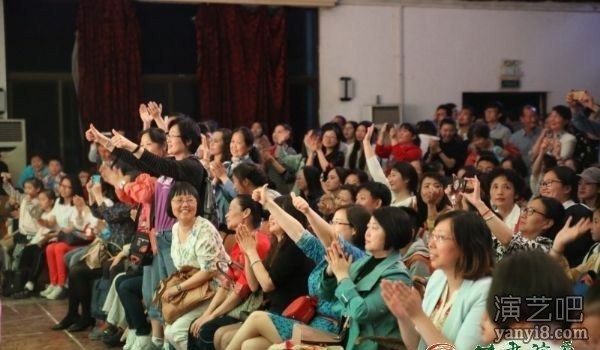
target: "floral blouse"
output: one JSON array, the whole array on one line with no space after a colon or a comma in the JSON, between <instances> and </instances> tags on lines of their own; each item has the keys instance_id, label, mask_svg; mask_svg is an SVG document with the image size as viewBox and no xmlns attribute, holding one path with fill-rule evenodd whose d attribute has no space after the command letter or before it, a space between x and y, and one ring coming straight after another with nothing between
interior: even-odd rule
<instances>
[{"instance_id":1,"label":"floral blouse","mask_svg":"<svg viewBox=\"0 0 600 350\"><path fill-rule=\"evenodd\" d=\"M222 243L222 239L214 225L208 220L202 217L198 216L188 237L184 242L180 242L179 233L179 222L175 223L172 230L172 236L171 255L175 267L178 270L187 265L206 271L216 271L218 262L225 261L229 263L230 259Z\"/></svg>"}]
</instances>

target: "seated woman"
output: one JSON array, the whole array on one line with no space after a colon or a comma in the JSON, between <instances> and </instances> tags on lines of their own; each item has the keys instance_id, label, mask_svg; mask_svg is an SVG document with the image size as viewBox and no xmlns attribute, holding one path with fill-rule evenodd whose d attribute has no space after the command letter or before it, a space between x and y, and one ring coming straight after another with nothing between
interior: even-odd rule
<instances>
[{"instance_id":1,"label":"seated woman","mask_svg":"<svg viewBox=\"0 0 600 350\"><path fill-rule=\"evenodd\" d=\"M190 327L190 334L188 338L188 349L214 349L214 335L216 330L224 326L240 322L238 318L231 316L229 312L248 299L253 292L258 292L258 288L250 288L244 269L246 261L244 252L236 240L230 252L230 258L235 265L227 271L228 279L233 281L233 285L221 284L217 290L215 295L204 313L193 322ZM250 232L255 232L256 246L255 251L262 261L270 250L271 244L269 237L259 230L262 218L262 208L248 195L239 195L231 202L226 218L227 228L233 231L237 230L240 225L244 225Z\"/></svg>"},{"instance_id":2,"label":"seated woman","mask_svg":"<svg viewBox=\"0 0 600 350\"><path fill-rule=\"evenodd\" d=\"M322 126L320 136L318 136L311 131L305 136L304 142L308 154L307 155L306 166L319 166L323 172L328 168L333 167L344 167L345 154L340 148L344 140L342 130L337 124L331 123L327 123Z\"/></svg>"},{"instance_id":3,"label":"seated woman","mask_svg":"<svg viewBox=\"0 0 600 350\"><path fill-rule=\"evenodd\" d=\"M518 225L519 232L515 234L504 221L491 211L481 198L480 193L480 184L478 178L470 178L466 180L473 186L473 192L469 193L464 192L461 196L474 206L486 223L494 237L498 240L499 244L495 250L496 260L500 260L503 256L514 253L521 250L529 250L540 249L548 253L552 246L552 241L558 232L563 226L565 218L565 211L561 204L556 200L552 198L540 197L536 197L529 201L528 206L522 210Z\"/></svg>"},{"instance_id":4,"label":"seated woman","mask_svg":"<svg viewBox=\"0 0 600 350\"><path fill-rule=\"evenodd\" d=\"M577 199L578 180L575 171L568 167L564 166L557 166L546 171L543 176L542 181L540 184L539 193L542 196L556 199L564 206L567 216L573 217L573 222L577 222L584 217L588 218L592 216L592 211L580 204L575 202ZM571 267L580 264L586 253L594 243L589 232L580 236L566 247L564 254Z\"/></svg>"},{"instance_id":5,"label":"seated woman","mask_svg":"<svg viewBox=\"0 0 600 350\"><path fill-rule=\"evenodd\" d=\"M419 180L417 172L411 164L407 162L398 162L393 165L388 175L386 176L375 154L370 142L363 141L363 146L365 154L367 167L374 181L380 182L388 186L392 194L392 199L391 206L414 207L416 198L415 197ZM373 125L368 128L366 140L370 139L375 127Z\"/></svg>"},{"instance_id":6,"label":"seated woman","mask_svg":"<svg viewBox=\"0 0 600 350\"><path fill-rule=\"evenodd\" d=\"M411 123L403 123L397 128L392 125L385 124L383 128L383 132L379 133L378 139L375 149L375 153L381 158L388 158L391 154L397 163L403 161L410 162L416 160L420 160L422 156L422 152L419 146L420 142L416 128ZM384 146L384 140L386 135L389 135L390 144ZM363 139L363 148L366 143Z\"/></svg>"},{"instance_id":7,"label":"seated woman","mask_svg":"<svg viewBox=\"0 0 600 350\"><path fill-rule=\"evenodd\" d=\"M184 266L189 266L199 269L194 275L182 283L166 290L162 297L162 302L167 302L172 298L186 291L194 289L206 283L216 282L217 270L217 264L224 261L229 262L229 257L223 246L221 238L217 230L210 221L198 215L197 208L200 202L198 193L193 186L185 182L176 182L170 190L167 210L168 214L178 220L173 227L173 239L171 247L171 254L175 266L178 271ZM178 350L187 349L188 335L188 329L193 320L202 314L210 302L206 301L198 307L177 318L172 324L168 324L165 328L165 339ZM146 343L151 341L149 336L140 341Z\"/></svg>"},{"instance_id":8,"label":"seated woman","mask_svg":"<svg viewBox=\"0 0 600 350\"><path fill-rule=\"evenodd\" d=\"M574 282L578 280L581 276L591 270L597 274L600 274L600 207L594 211L593 220L583 218L578 222L574 222L571 217L567 221L561 231L559 231L554 240L550 253L551 256L557 259L566 272L568 277ZM587 232L591 232L592 238L595 242L594 244L586 254L581 264L574 267L570 267L564 255L566 246Z\"/></svg>"},{"instance_id":9,"label":"seated woman","mask_svg":"<svg viewBox=\"0 0 600 350\"><path fill-rule=\"evenodd\" d=\"M89 195L88 203L94 217L107 221L110 236L103 238L107 243L107 249L112 254L116 254L116 248L122 248L125 243L130 241L135 229L135 224L130 215L131 206L117 201L111 186L106 183L103 185L99 183L93 184L89 182L87 187ZM92 292L92 287L94 280L103 277L103 266L88 266L85 260L78 262L70 268L69 275L70 284L68 294L69 301L67 314L60 323L52 328L56 330L67 328L70 332L82 331L96 324L91 312ZM78 313L81 305L81 315Z\"/></svg>"},{"instance_id":10,"label":"seated woman","mask_svg":"<svg viewBox=\"0 0 600 350\"><path fill-rule=\"evenodd\" d=\"M59 191L60 195L53 209L58 227L63 234L68 235L72 233L76 228L83 229L86 222L92 219L91 213L85 204L84 200L81 196L83 192L77 176L67 174L61 181L59 187ZM67 275L67 267L64 256L68 252L78 247L60 241L51 243L46 246L46 257L50 279L50 286L39 294L48 299L57 299L63 297L66 291L65 286Z\"/></svg>"},{"instance_id":11,"label":"seated woman","mask_svg":"<svg viewBox=\"0 0 600 350\"><path fill-rule=\"evenodd\" d=\"M298 190L300 196L306 200L314 210L317 210L317 205L321 197L324 193L320 180L321 176L321 172L320 168L312 166L305 166L297 173L296 180L296 186Z\"/></svg>"},{"instance_id":12,"label":"seated woman","mask_svg":"<svg viewBox=\"0 0 600 350\"><path fill-rule=\"evenodd\" d=\"M215 160L211 161L209 169L212 176L212 181L215 188L215 198L219 213L219 219L220 223L224 223L224 217L227 212L229 204L233 199L238 194L233 184L233 170L239 165L243 163L251 163L260 164L260 154L258 150L254 145L254 138L252 133L248 128L242 127L233 131L230 142L229 147L231 155L231 162L222 162Z\"/></svg>"},{"instance_id":13,"label":"seated woman","mask_svg":"<svg viewBox=\"0 0 600 350\"><path fill-rule=\"evenodd\" d=\"M298 153L289 145L292 141L292 129L290 125L283 123L276 125L273 131L272 138L274 145L268 149L262 150L261 158L263 158L265 170L269 179L274 185L275 190L281 193L290 193L296 174L295 169L284 162L281 159L289 155L295 155Z\"/></svg>"},{"instance_id":14,"label":"seated woman","mask_svg":"<svg viewBox=\"0 0 600 350\"><path fill-rule=\"evenodd\" d=\"M326 285L334 289L327 289L328 293L319 299L315 316L308 325L325 331L338 332L340 328L339 320L341 312L349 312L351 330L347 345L352 348L359 329L364 334L378 330L380 335L397 328L387 326L383 304L379 307L381 300L378 289L378 280L383 275L395 279L403 280L409 283L410 279L404 266L395 264L399 254L394 252L410 239L406 230L410 230L408 216L403 212L395 212L393 208L384 208L375 212L374 217L386 223L384 229L373 227L374 232L365 236L365 248L373 255L363 256L345 241L335 241L336 254L345 251L345 256L353 256L356 260L350 273L348 271L350 264L344 257L345 263L333 262L333 272L337 271L336 276L341 278L344 273L352 277L352 281L344 279L343 286L348 287L346 298L335 298L333 294L336 285L335 278L328 275ZM261 312L254 312L234 337L228 349L237 349L255 344L264 347L291 338L293 326L299 321ZM279 207L268 200L263 200L263 194L255 192L256 198L262 202L288 234L317 264L309 279L309 294L321 293L323 275L328 263L324 257L325 248L319 243L317 239L305 230L300 223L293 220ZM362 297L357 294L355 288L361 290ZM345 264L346 269L343 273L342 264ZM372 216L371 225L376 220ZM363 266L370 266L363 269L359 268ZM355 287L356 279L360 279ZM358 270L364 271L362 275Z\"/></svg>"},{"instance_id":15,"label":"seated woman","mask_svg":"<svg viewBox=\"0 0 600 350\"><path fill-rule=\"evenodd\" d=\"M307 256L313 260L316 264L308 279L308 295L316 296L322 274L327 265L324 258L325 250L319 239L305 229L301 222L295 219L280 207L275 204L271 198L267 196L266 189L262 188L253 193L253 198L260 202L264 209L268 210L285 232ZM340 313L333 310L334 303L324 300L319 300L316 310L316 315L310 322L311 326L324 330L335 332L339 330ZM287 339L291 337L293 325L298 321L271 314L255 312L250 316L260 320L275 325L278 337ZM353 232L356 240L364 242L364 235L369 215L355 215L353 228L347 227L347 235L351 237ZM249 332L257 332L266 339L274 334L267 329L257 329L258 323L253 321L244 323L246 328ZM224 349L228 340L232 337L234 332L220 329L215 337L225 340L218 342L221 346L216 348ZM364 256L364 252L351 246L347 241L341 242L355 259ZM297 196L294 200L296 208L305 214L309 207L303 199L300 203L295 203L301 199ZM329 234L316 229L317 234L320 238L330 240ZM340 224L335 227L348 226L343 224L341 214L336 213ZM360 210L365 211L363 208L356 207ZM367 218L359 221L363 217Z\"/></svg>"},{"instance_id":16,"label":"seated woman","mask_svg":"<svg viewBox=\"0 0 600 350\"><path fill-rule=\"evenodd\" d=\"M419 190L416 199L416 207L418 214L418 223L420 227L424 227L426 231L431 231L438 216L444 213L450 209L451 204L444 192L444 180L443 176L437 173L427 172L423 176L419 185Z\"/></svg>"},{"instance_id":17,"label":"seated woman","mask_svg":"<svg viewBox=\"0 0 600 350\"><path fill-rule=\"evenodd\" d=\"M571 284L569 280L557 262L544 253L537 251L531 252L520 252L502 260L494 270L493 277L486 305L486 310L481 327L482 331L482 341L475 345L492 344L495 349L536 349L557 350L566 349L564 341L569 339L559 339L535 338L535 335L543 332L532 332L534 337L526 343L522 340L513 338L516 332L535 328L541 330L547 328L549 334L557 335L569 332L571 321L580 317L582 311L566 305L573 298ZM535 303L530 300L538 296L549 301ZM509 312L507 306L512 310L518 310L517 321Z\"/></svg>"},{"instance_id":18,"label":"seated woman","mask_svg":"<svg viewBox=\"0 0 600 350\"><path fill-rule=\"evenodd\" d=\"M431 276L427 284L422 302L418 291L402 283L384 280L381 284L383 298L390 311L396 316L402 339L407 350L424 349L438 343L450 343L457 349L474 349L476 345L481 344L481 336L479 332L479 325L484 311L491 279L490 277L493 261L491 234L484 221L475 213L462 211L452 211L437 217L435 228L429 235L428 243L431 259L431 264L435 271Z\"/></svg>"}]
</instances>

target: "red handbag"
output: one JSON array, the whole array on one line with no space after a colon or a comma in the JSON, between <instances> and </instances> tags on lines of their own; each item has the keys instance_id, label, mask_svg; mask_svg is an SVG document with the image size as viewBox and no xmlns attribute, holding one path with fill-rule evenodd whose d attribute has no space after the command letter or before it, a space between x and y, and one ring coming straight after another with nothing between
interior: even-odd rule
<instances>
[{"instance_id":1,"label":"red handbag","mask_svg":"<svg viewBox=\"0 0 600 350\"><path fill-rule=\"evenodd\" d=\"M289 305L282 311L282 316L296 320L306 324L308 324L314 316L316 312L316 307L318 303L317 297L305 295L297 298Z\"/></svg>"}]
</instances>

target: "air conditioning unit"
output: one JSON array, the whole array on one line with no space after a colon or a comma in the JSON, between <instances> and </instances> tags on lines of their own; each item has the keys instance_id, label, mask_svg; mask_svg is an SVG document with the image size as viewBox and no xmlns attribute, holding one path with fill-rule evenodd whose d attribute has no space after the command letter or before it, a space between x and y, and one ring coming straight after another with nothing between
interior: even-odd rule
<instances>
[{"instance_id":1,"label":"air conditioning unit","mask_svg":"<svg viewBox=\"0 0 600 350\"><path fill-rule=\"evenodd\" d=\"M368 120L378 125L385 123L392 124L397 124L402 122L400 116L400 105L371 105L369 106L365 106L363 113L364 120Z\"/></svg>"},{"instance_id":2,"label":"air conditioning unit","mask_svg":"<svg viewBox=\"0 0 600 350\"><path fill-rule=\"evenodd\" d=\"M17 180L27 164L25 119L0 119L0 148L1 160L7 164L13 180Z\"/></svg>"}]
</instances>

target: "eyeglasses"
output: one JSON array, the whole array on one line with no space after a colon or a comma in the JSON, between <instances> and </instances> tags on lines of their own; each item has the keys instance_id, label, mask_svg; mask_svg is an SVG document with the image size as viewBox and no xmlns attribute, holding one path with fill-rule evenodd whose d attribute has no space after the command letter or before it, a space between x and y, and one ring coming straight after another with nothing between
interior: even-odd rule
<instances>
[{"instance_id":1,"label":"eyeglasses","mask_svg":"<svg viewBox=\"0 0 600 350\"><path fill-rule=\"evenodd\" d=\"M190 204L195 204L196 202L196 198L192 197L187 197L185 198L177 198L172 199L172 203L173 203L177 205Z\"/></svg>"},{"instance_id":2,"label":"eyeglasses","mask_svg":"<svg viewBox=\"0 0 600 350\"><path fill-rule=\"evenodd\" d=\"M338 220L334 220L330 221L330 224L333 225L342 225L351 226L353 225L348 222L342 222Z\"/></svg>"},{"instance_id":3,"label":"eyeglasses","mask_svg":"<svg viewBox=\"0 0 600 350\"><path fill-rule=\"evenodd\" d=\"M438 243L446 241L453 241L454 239L453 237L449 237L444 235L433 233L435 232L430 232L428 235L428 240L430 241L434 241L437 243Z\"/></svg>"},{"instance_id":4,"label":"eyeglasses","mask_svg":"<svg viewBox=\"0 0 600 350\"><path fill-rule=\"evenodd\" d=\"M562 183L561 181L557 180L545 180L547 181L543 181L540 183L540 187L549 187L551 184L556 182L557 183Z\"/></svg>"},{"instance_id":5,"label":"eyeglasses","mask_svg":"<svg viewBox=\"0 0 600 350\"><path fill-rule=\"evenodd\" d=\"M532 216L535 212L536 213L545 217L546 217L546 214L542 213L544 212L539 211L534 208L530 207L524 207L526 208L521 208L522 213L524 213L528 216Z\"/></svg>"},{"instance_id":6,"label":"eyeglasses","mask_svg":"<svg viewBox=\"0 0 600 350\"><path fill-rule=\"evenodd\" d=\"M181 135L176 135L168 134L167 132L166 137L167 138L181 138Z\"/></svg>"}]
</instances>

